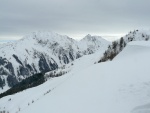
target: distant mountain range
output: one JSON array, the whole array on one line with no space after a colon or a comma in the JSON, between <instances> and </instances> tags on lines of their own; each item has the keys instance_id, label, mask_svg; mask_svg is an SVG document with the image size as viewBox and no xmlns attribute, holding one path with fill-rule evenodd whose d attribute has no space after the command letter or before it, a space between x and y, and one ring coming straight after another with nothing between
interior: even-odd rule
<instances>
[{"instance_id":1,"label":"distant mountain range","mask_svg":"<svg viewBox=\"0 0 150 113\"><path fill-rule=\"evenodd\" d=\"M34 32L24 37L20 40L14 42L10 42L5 44L1 44L0 47L0 86L1 88L6 87L8 88L13 86L24 79L37 73L43 73L51 71L63 66L64 65L75 60L76 59L81 57L85 55L91 54L99 50L103 50L108 48L106 47L111 43L99 36L93 36L89 35L85 36L82 40L78 41L75 40L67 36L56 34L58 33L48 32Z\"/></svg>"}]
</instances>

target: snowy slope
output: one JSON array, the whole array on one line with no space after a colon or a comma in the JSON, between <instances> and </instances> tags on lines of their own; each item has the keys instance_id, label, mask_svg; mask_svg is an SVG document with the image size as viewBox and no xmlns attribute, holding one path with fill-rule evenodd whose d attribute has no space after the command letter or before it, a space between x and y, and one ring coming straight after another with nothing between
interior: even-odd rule
<instances>
[{"instance_id":1,"label":"snowy slope","mask_svg":"<svg viewBox=\"0 0 150 113\"><path fill-rule=\"evenodd\" d=\"M101 63L99 62L103 62L113 60L114 56L115 58L117 54L118 54L126 47L127 43L131 42L132 41L150 41L150 32L149 30L145 31L147 30L134 30L132 33L131 30L128 34L123 37L121 37L121 38L117 40L112 42L108 47L106 51L105 51L103 55L98 62Z\"/></svg>"},{"instance_id":2,"label":"snowy slope","mask_svg":"<svg viewBox=\"0 0 150 113\"><path fill-rule=\"evenodd\" d=\"M105 50L98 52L97 52L93 54L87 55L86 55L75 60L72 66L72 63L67 64L65 68L62 69L62 68L55 70L57 74L57 71L62 71L69 72L69 73L59 77L51 78L45 83L41 85L34 88L29 89L24 91L20 93L18 93L12 96L8 96L1 99L0 102L0 111L6 110L7 111L12 111L10 112L14 113L20 109L24 109L32 105L32 101L36 102L38 100L44 97L44 95L46 95L60 85L65 81L69 79L73 75L77 72L81 72L79 71L86 69L88 67L89 67L95 63L103 53L104 51ZM50 73L49 71L46 75ZM26 97L27 98L22 98L22 97ZM11 98L11 102L10 100Z\"/></svg>"},{"instance_id":3,"label":"snowy slope","mask_svg":"<svg viewBox=\"0 0 150 113\"><path fill-rule=\"evenodd\" d=\"M81 61L73 65L77 68L73 71L63 76L51 79L45 83L40 86L27 90L17 94L0 99L0 110L2 111L4 110L10 113L20 112L21 113L50 113L48 112L57 113L149 113L149 108L150 99L149 101L150 95L150 75L149 77L150 69L149 71L150 63L149 59L150 57L150 42L140 41L142 42L133 42L129 43L126 47L112 62L108 62L97 64L92 64L92 55L84 56L87 61L87 67L86 66L82 69L83 65ZM26 99L21 98L25 95ZM43 94L48 91L46 95ZM32 104L32 99L34 101ZM11 98L11 101L8 100ZM30 96L26 95L32 95Z\"/></svg>"},{"instance_id":4,"label":"snowy slope","mask_svg":"<svg viewBox=\"0 0 150 113\"><path fill-rule=\"evenodd\" d=\"M92 54L93 53L100 49L102 50L107 48L106 47L108 46L109 42L105 40L100 37L96 36L85 37L84 40L78 41L75 40L66 36L51 32L35 32L26 36L22 39L18 41L14 42L7 43L2 45L0 45L0 79L3 84L0 84L0 87L4 87L5 90L7 86L11 87L23 79L36 73L42 72L46 72L57 69L57 68L67 64L84 55ZM95 39L94 40L90 40L86 39L91 37ZM95 47L95 43L96 41L96 45ZM88 44L87 46L85 45Z\"/></svg>"}]
</instances>

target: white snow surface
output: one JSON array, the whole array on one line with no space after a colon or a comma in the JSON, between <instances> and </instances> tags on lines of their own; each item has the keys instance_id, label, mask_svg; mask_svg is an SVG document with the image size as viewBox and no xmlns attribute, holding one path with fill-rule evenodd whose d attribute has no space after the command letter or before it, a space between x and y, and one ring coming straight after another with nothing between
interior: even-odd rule
<instances>
[{"instance_id":1,"label":"white snow surface","mask_svg":"<svg viewBox=\"0 0 150 113\"><path fill-rule=\"evenodd\" d=\"M0 111L9 111L9 113L54 113L149 113L150 111L150 75L149 77L150 71L150 59L149 61L150 55L150 41L144 42L137 42L133 42L129 43L123 51L112 61L107 62L98 64L92 64L95 62L92 58L98 58L98 53L91 55L85 56L75 61L72 70L68 73L60 77L54 78L49 80L45 83L37 87L26 90L17 94L5 97L0 100Z\"/></svg>"}]
</instances>

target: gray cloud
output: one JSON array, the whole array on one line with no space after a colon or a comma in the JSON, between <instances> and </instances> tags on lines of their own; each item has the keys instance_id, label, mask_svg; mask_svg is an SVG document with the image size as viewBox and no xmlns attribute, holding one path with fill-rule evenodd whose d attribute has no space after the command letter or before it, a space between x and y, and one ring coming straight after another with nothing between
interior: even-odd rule
<instances>
[{"instance_id":1,"label":"gray cloud","mask_svg":"<svg viewBox=\"0 0 150 113\"><path fill-rule=\"evenodd\" d=\"M49 30L68 35L73 36L79 36L84 35L88 33L95 34L122 34L127 32L130 30L142 28L145 29L149 29L150 23L149 21L150 17L149 13L150 9L149 5L150 1L148 0L27 0L23 1L19 0L0 0L0 39L22 36L28 33L33 31L44 30Z\"/></svg>"}]
</instances>

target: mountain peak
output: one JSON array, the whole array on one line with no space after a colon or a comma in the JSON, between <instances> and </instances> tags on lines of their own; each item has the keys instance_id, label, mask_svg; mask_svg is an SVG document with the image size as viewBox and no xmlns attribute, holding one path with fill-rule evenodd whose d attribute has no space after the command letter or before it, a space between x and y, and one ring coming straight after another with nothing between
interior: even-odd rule
<instances>
[{"instance_id":1,"label":"mountain peak","mask_svg":"<svg viewBox=\"0 0 150 113\"><path fill-rule=\"evenodd\" d=\"M89 34L87 35L82 39L81 40L94 41L95 41L99 38L102 38L99 36L93 36Z\"/></svg>"},{"instance_id":2,"label":"mountain peak","mask_svg":"<svg viewBox=\"0 0 150 113\"><path fill-rule=\"evenodd\" d=\"M31 38L36 39L47 40L48 38L48 40L52 39L53 40L57 39L61 37L68 37L64 35L60 35L54 32L50 31L36 31L38 32L33 32L23 37L23 39L29 38L27 39Z\"/></svg>"},{"instance_id":3,"label":"mountain peak","mask_svg":"<svg viewBox=\"0 0 150 113\"><path fill-rule=\"evenodd\" d=\"M88 34L84 37L92 37L91 34Z\"/></svg>"}]
</instances>

